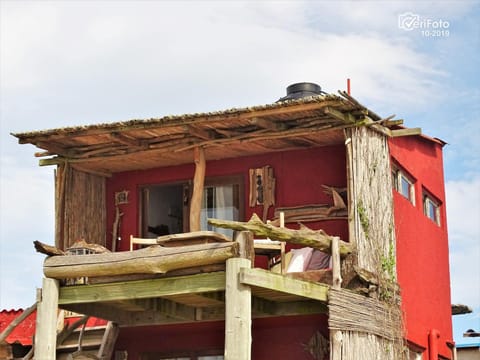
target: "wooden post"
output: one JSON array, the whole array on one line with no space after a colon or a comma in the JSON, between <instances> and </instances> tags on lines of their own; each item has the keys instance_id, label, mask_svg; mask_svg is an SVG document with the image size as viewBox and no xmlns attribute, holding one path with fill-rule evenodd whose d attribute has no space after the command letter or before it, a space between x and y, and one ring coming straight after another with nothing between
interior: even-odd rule
<instances>
[{"instance_id":1,"label":"wooden post","mask_svg":"<svg viewBox=\"0 0 480 360\"><path fill-rule=\"evenodd\" d=\"M241 284L239 280L240 268L251 268L251 260L244 258L231 258L226 261L226 279L225 302L225 345L224 356L225 360L251 360L251 290L249 286ZM248 233L242 232L239 236L248 236Z\"/></svg>"},{"instance_id":2,"label":"wooden post","mask_svg":"<svg viewBox=\"0 0 480 360\"><path fill-rule=\"evenodd\" d=\"M38 299L35 340L35 359L48 359L55 360L56 358L57 316L59 289L59 285L58 281L50 278L44 278L40 299Z\"/></svg>"},{"instance_id":3,"label":"wooden post","mask_svg":"<svg viewBox=\"0 0 480 360\"><path fill-rule=\"evenodd\" d=\"M332 237L331 247L332 263L332 278L333 276L332 287L333 289L340 290L342 281L341 274L341 267L339 245L339 237ZM335 360L342 360L342 332L338 330L330 331L330 342L331 344L330 349L331 353L330 355L330 359Z\"/></svg>"},{"instance_id":4,"label":"wooden post","mask_svg":"<svg viewBox=\"0 0 480 360\"><path fill-rule=\"evenodd\" d=\"M255 254L253 234L248 231L242 231L236 233L235 240L239 245L239 257L250 260L253 265L255 258Z\"/></svg>"},{"instance_id":5,"label":"wooden post","mask_svg":"<svg viewBox=\"0 0 480 360\"><path fill-rule=\"evenodd\" d=\"M339 237L332 237L332 245L331 243L332 249L331 251L332 255L332 266L333 284L333 288L336 289L340 289L341 287L342 280L341 275L341 264L340 260L339 241Z\"/></svg>"},{"instance_id":6,"label":"wooden post","mask_svg":"<svg viewBox=\"0 0 480 360\"><path fill-rule=\"evenodd\" d=\"M193 190L190 207L190 232L201 230L200 218L202 205L203 192L205 175L206 163L204 149L201 147L195 147L194 150L194 155L195 171L193 185Z\"/></svg>"}]
</instances>

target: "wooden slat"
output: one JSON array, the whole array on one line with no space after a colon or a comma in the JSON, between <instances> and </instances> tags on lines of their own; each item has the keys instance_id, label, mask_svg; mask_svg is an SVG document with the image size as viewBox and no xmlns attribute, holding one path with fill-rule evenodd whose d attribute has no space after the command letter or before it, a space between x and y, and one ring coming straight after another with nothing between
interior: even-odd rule
<instances>
[{"instance_id":1,"label":"wooden slat","mask_svg":"<svg viewBox=\"0 0 480 360\"><path fill-rule=\"evenodd\" d=\"M304 315L323 314L328 313L328 309L325 303L314 300L307 300L303 299L300 301L280 302L276 302L256 297L252 297L252 316L255 318L273 316L291 316Z\"/></svg>"},{"instance_id":2,"label":"wooden slat","mask_svg":"<svg viewBox=\"0 0 480 360\"><path fill-rule=\"evenodd\" d=\"M240 282L245 284L273 290L278 292L300 296L326 302L328 298L328 292L329 286L322 284L318 284L311 282L299 280L287 277L264 270L255 268L251 269L242 268L240 272Z\"/></svg>"},{"instance_id":3,"label":"wooden slat","mask_svg":"<svg viewBox=\"0 0 480 360\"><path fill-rule=\"evenodd\" d=\"M391 130L391 133L392 137L408 136L417 135L422 135L421 128L406 128L408 129L403 129Z\"/></svg>"},{"instance_id":4,"label":"wooden slat","mask_svg":"<svg viewBox=\"0 0 480 360\"><path fill-rule=\"evenodd\" d=\"M91 285L86 286L84 285L64 287L60 288L59 305L89 303L96 302L148 298L182 294L220 291L225 289L225 272L215 272L213 273L201 274L182 277L142 280L118 283Z\"/></svg>"},{"instance_id":5,"label":"wooden slat","mask_svg":"<svg viewBox=\"0 0 480 360\"><path fill-rule=\"evenodd\" d=\"M327 107L324 109L324 113L332 116L339 120L343 121L345 123L355 123L356 121L355 117L350 113L349 112L345 112L345 113L331 107Z\"/></svg>"}]
</instances>

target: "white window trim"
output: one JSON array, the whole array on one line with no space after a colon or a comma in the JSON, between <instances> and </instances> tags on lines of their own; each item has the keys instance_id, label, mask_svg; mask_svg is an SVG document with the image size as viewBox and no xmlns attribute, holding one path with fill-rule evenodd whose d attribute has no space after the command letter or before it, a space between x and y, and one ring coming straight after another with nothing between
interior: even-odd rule
<instances>
[{"instance_id":1,"label":"white window trim","mask_svg":"<svg viewBox=\"0 0 480 360\"><path fill-rule=\"evenodd\" d=\"M426 193L424 193L423 201L424 215L431 220L436 224L439 226L441 225L440 218L440 205L438 201L434 200L431 196ZM435 210L435 218L430 217L429 206L430 204Z\"/></svg>"},{"instance_id":2,"label":"white window trim","mask_svg":"<svg viewBox=\"0 0 480 360\"><path fill-rule=\"evenodd\" d=\"M416 205L415 198L415 184L408 175L407 175L401 170L397 168L394 168L393 172L395 176L395 189L415 206ZM402 180L405 180L409 185L409 197L405 196L405 195L402 191L401 186L402 188Z\"/></svg>"}]
</instances>

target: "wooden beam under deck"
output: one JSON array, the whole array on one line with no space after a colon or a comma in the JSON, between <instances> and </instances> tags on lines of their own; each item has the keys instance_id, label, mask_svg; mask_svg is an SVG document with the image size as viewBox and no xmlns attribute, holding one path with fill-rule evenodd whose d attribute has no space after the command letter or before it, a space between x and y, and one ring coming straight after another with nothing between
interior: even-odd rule
<instances>
[{"instance_id":1,"label":"wooden beam under deck","mask_svg":"<svg viewBox=\"0 0 480 360\"><path fill-rule=\"evenodd\" d=\"M209 273L178 277L153 279L114 283L69 286L61 287L59 298L59 305L89 303L146 298L152 298L173 295L219 291L225 289L225 272L213 272Z\"/></svg>"},{"instance_id":2,"label":"wooden beam under deck","mask_svg":"<svg viewBox=\"0 0 480 360\"><path fill-rule=\"evenodd\" d=\"M328 298L328 292L329 286L324 284L294 279L283 275L278 274L265 270L256 268L252 269L246 268L242 268L239 275L239 279L242 284L264 288L279 292L316 300L324 302L327 302Z\"/></svg>"},{"instance_id":3,"label":"wooden beam under deck","mask_svg":"<svg viewBox=\"0 0 480 360\"><path fill-rule=\"evenodd\" d=\"M220 321L225 319L225 294L226 282L225 271L207 273L194 275L87 285L64 286L59 289L59 306L65 309L117 322L122 326L132 326L153 325L207 321ZM239 277L241 283L252 288L252 318L328 313L326 304L329 285L296 279L261 269L242 268Z\"/></svg>"}]
</instances>

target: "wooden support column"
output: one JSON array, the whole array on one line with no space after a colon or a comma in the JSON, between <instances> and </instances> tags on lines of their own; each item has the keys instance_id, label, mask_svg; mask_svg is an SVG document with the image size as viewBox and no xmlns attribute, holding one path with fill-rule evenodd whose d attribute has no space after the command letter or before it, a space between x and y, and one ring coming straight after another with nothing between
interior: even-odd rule
<instances>
[{"instance_id":1,"label":"wooden support column","mask_svg":"<svg viewBox=\"0 0 480 360\"><path fill-rule=\"evenodd\" d=\"M339 237L332 237L331 249L332 257L332 266L333 286L331 286L335 289L340 289L341 287L342 282L341 273L341 264L339 246L339 241L340 241Z\"/></svg>"},{"instance_id":2,"label":"wooden support column","mask_svg":"<svg viewBox=\"0 0 480 360\"><path fill-rule=\"evenodd\" d=\"M194 155L195 171L193 185L193 191L190 206L190 232L197 231L201 230L200 218L201 212L204 185L206 164L205 155L203 147L195 147L194 150Z\"/></svg>"},{"instance_id":3,"label":"wooden support column","mask_svg":"<svg viewBox=\"0 0 480 360\"><path fill-rule=\"evenodd\" d=\"M244 258L232 258L227 260L226 265L225 313L225 345L224 356L225 360L251 360L251 322L251 290L249 286L240 283L239 276L241 268L251 268L251 260ZM248 232L242 232L240 236L248 236Z\"/></svg>"},{"instance_id":4,"label":"wooden support column","mask_svg":"<svg viewBox=\"0 0 480 360\"><path fill-rule=\"evenodd\" d=\"M35 344L35 359L47 359L56 360L56 340L57 336L56 332L57 328L57 315L59 291L59 285L58 281L50 278L44 278L42 288L40 299L38 299L36 323Z\"/></svg>"},{"instance_id":5,"label":"wooden support column","mask_svg":"<svg viewBox=\"0 0 480 360\"><path fill-rule=\"evenodd\" d=\"M332 259L332 275L333 277L332 288L340 290L342 281L341 274L341 267L339 245L339 237L332 237L331 249ZM330 360L342 360L342 332L339 330L335 330L330 332Z\"/></svg>"}]
</instances>

